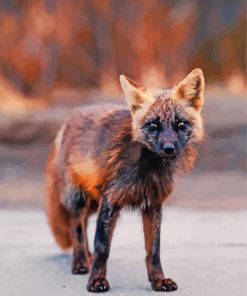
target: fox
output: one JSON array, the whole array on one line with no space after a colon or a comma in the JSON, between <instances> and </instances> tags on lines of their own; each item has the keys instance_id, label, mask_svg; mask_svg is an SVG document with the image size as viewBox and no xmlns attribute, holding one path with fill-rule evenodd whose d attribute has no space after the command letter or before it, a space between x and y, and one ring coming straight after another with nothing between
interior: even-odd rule
<instances>
[{"instance_id":1,"label":"fox","mask_svg":"<svg viewBox=\"0 0 247 296\"><path fill-rule=\"evenodd\" d=\"M153 290L168 292L177 290L178 286L174 280L165 276L162 267L160 257L160 230L162 218L162 206L174 188L174 177L182 172L187 173L193 166L197 157L197 146L204 140L204 130L201 112L204 102L204 76L202 70L197 67L175 86L168 89L143 87L124 75L120 75L120 83L128 104L113 104L109 103L85 106L77 108L65 120L52 145L48 159L45 173L46 187L46 210L49 224L56 241L63 250L73 249L72 274L89 274L87 290L95 293L109 291L110 285L106 278L107 264L114 229L121 209L126 208L137 209L142 217L145 244L147 276ZM87 234L87 227L88 217L98 211L94 244L94 250L93 255L89 250Z\"/></svg>"}]
</instances>

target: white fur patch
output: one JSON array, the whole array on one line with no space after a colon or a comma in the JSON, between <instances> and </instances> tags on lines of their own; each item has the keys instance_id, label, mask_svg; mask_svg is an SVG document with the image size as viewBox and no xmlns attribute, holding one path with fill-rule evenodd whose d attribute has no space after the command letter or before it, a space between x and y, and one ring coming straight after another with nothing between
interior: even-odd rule
<instances>
[{"instance_id":1,"label":"white fur patch","mask_svg":"<svg viewBox=\"0 0 247 296\"><path fill-rule=\"evenodd\" d=\"M56 152L55 155L56 155L54 160L57 161L58 161L61 149L62 139L63 141L64 132L66 127L66 123L68 122L65 122L62 126L58 132L54 142L55 144L55 148Z\"/></svg>"}]
</instances>

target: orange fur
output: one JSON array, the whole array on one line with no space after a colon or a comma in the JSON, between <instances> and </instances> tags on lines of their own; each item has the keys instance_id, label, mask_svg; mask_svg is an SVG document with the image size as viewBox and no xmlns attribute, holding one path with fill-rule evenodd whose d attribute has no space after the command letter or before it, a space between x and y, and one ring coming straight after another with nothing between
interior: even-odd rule
<instances>
[{"instance_id":1,"label":"orange fur","mask_svg":"<svg viewBox=\"0 0 247 296\"><path fill-rule=\"evenodd\" d=\"M61 248L65 250L71 247L72 243L69 235L70 219L69 213L66 209L61 203L60 199L61 181L57 172L54 162L55 155L56 153L54 145L52 145L46 169L47 182L46 183L46 198L45 203L47 214L49 224L56 241Z\"/></svg>"},{"instance_id":2,"label":"orange fur","mask_svg":"<svg viewBox=\"0 0 247 296\"><path fill-rule=\"evenodd\" d=\"M72 178L75 182L77 185L82 186L85 190L87 192L93 196L98 199L100 199L100 193L97 187L101 182L101 179L102 173L95 163L94 159L86 158L81 162L77 163L73 163L71 166L71 172Z\"/></svg>"}]
</instances>

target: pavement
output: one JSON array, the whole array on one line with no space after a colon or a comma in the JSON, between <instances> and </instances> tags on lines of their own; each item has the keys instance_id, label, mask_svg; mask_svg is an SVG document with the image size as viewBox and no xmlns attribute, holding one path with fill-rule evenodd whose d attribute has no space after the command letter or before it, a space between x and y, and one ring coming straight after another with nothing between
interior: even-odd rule
<instances>
[{"instance_id":1,"label":"pavement","mask_svg":"<svg viewBox=\"0 0 247 296\"><path fill-rule=\"evenodd\" d=\"M169 206L164 209L161 239L161 258L166 276L172 278L177 282L179 289L171 295L196 296L240 296L247 295L247 210L210 210L186 209ZM70 274L71 252L64 253L56 245L49 230L44 212L40 210L13 210L1 209L0 216L0 293L5 296L64 296L77 296L92 295L86 291L87 276ZM122 295L135 296L155 295L160 294L151 290L146 273L144 261L145 256L141 220L137 212L127 212L123 211L118 222L113 238L112 247L108 267L108 279L112 288L107 294L118 296ZM90 220L88 232L91 246L92 247L96 218L94 215Z\"/></svg>"}]
</instances>

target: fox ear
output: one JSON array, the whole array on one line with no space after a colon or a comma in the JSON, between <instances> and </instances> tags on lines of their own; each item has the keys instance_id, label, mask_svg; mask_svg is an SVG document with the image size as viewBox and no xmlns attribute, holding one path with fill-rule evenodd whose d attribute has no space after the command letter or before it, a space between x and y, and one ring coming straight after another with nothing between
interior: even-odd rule
<instances>
[{"instance_id":1,"label":"fox ear","mask_svg":"<svg viewBox=\"0 0 247 296\"><path fill-rule=\"evenodd\" d=\"M133 115L136 111L137 110L142 108L142 104L146 101L150 100L148 97L146 89L140 86L135 82L129 78L124 75L120 75L120 81L123 92L124 91L126 98L131 110L131 111Z\"/></svg>"},{"instance_id":2,"label":"fox ear","mask_svg":"<svg viewBox=\"0 0 247 296\"><path fill-rule=\"evenodd\" d=\"M205 85L203 73L201 69L197 68L190 72L188 76L184 79L176 86L174 87L173 92L176 100L177 99L181 99L189 101L194 108L198 111L200 111L203 105L204 101L203 93L204 91L204 83Z\"/></svg>"}]
</instances>

